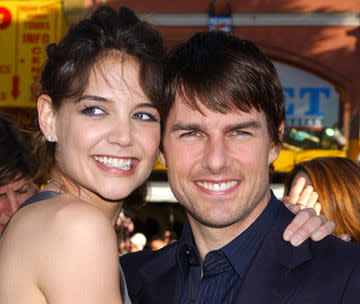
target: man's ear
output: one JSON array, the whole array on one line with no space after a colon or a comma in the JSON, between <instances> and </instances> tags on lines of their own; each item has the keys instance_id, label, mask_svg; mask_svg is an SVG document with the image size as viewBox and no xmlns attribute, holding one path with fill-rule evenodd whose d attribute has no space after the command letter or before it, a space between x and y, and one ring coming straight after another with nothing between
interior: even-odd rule
<instances>
[{"instance_id":1,"label":"man's ear","mask_svg":"<svg viewBox=\"0 0 360 304\"><path fill-rule=\"evenodd\" d=\"M161 163L164 167L168 167L166 165L166 160L165 156L163 152L160 152L159 157L159 159Z\"/></svg>"},{"instance_id":2,"label":"man's ear","mask_svg":"<svg viewBox=\"0 0 360 304\"><path fill-rule=\"evenodd\" d=\"M281 144L283 139L284 129L284 122L282 122L279 127L278 132L278 137L280 141L280 143L275 143L271 144L273 145L270 151L269 156L269 165L275 161L279 155L282 146Z\"/></svg>"},{"instance_id":3,"label":"man's ear","mask_svg":"<svg viewBox=\"0 0 360 304\"><path fill-rule=\"evenodd\" d=\"M284 131L284 127L285 129L284 124L284 120L280 125L278 130L279 132L279 139L281 143L283 141Z\"/></svg>"},{"instance_id":4,"label":"man's ear","mask_svg":"<svg viewBox=\"0 0 360 304\"><path fill-rule=\"evenodd\" d=\"M47 140L52 142L57 140L56 136L55 121L55 110L53 106L51 97L45 94L41 94L43 95L40 95L37 102L38 118L40 128Z\"/></svg>"}]
</instances>

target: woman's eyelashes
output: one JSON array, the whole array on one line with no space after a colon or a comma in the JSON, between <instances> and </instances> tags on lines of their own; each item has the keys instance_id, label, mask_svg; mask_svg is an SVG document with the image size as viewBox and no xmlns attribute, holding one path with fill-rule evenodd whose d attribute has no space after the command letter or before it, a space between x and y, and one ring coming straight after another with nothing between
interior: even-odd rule
<instances>
[{"instance_id":1,"label":"woman's eyelashes","mask_svg":"<svg viewBox=\"0 0 360 304\"><path fill-rule=\"evenodd\" d=\"M115 116L115 112L110 109L105 109L104 107L96 105L86 105L82 107L81 112L83 114L89 116L98 116L111 115L112 112ZM132 114L130 114L132 119L141 121L158 122L159 120L159 115L156 113L151 113L147 111L139 111Z\"/></svg>"},{"instance_id":2,"label":"woman's eyelashes","mask_svg":"<svg viewBox=\"0 0 360 304\"><path fill-rule=\"evenodd\" d=\"M150 121L155 122L159 121L159 120L157 116L147 112L137 112L133 114L132 118L136 120L146 121Z\"/></svg>"},{"instance_id":3,"label":"woman's eyelashes","mask_svg":"<svg viewBox=\"0 0 360 304\"><path fill-rule=\"evenodd\" d=\"M97 106L85 106L81 111L81 113L90 116L94 116L105 115L106 113L101 107Z\"/></svg>"}]
</instances>

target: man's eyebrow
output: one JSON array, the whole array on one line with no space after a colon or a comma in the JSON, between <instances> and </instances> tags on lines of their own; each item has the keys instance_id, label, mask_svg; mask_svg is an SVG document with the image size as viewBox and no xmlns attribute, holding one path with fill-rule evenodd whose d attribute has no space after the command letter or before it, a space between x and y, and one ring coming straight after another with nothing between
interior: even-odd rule
<instances>
[{"instance_id":1,"label":"man's eyebrow","mask_svg":"<svg viewBox=\"0 0 360 304\"><path fill-rule=\"evenodd\" d=\"M176 123L172 126L171 131L174 132L182 130L201 130L201 126L200 124L188 123L190 124L182 123Z\"/></svg>"},{"instance_id":2,"label":"man's eyebrow","mask_svg":"<svg viewBox=\"0 0 360 304\"><path fill-rule=\"evenodd\" d=\"M239 129L258 129L262 126L261 125L258 120L251 120L239 123L231 124L225 127L225 132L233 131ZM201 130L203 129L201 125L202 124L192 123L187 124L185 123L176 123L172 126L171 131L174 132L182 130Z\"/></svg>"},{"instance_id":3,"label":"man's eyebrow","mask_svg":"<svg viewBox=\"0 0 360 304\"><path fill-rule=\"evenodd\" d=\"M103 97L95 95L84 95L75 100L75 103L78 103L83 100L90 100L102 102L108 102L109 100Z\"/></svg>"},{"instance_id":4,"label":"man's eyebrow","mask_svg":"<svg viewBox=\"0 0 360 304\"><path fill-rule=\"evenodd\" d=\"M257 129L261 128L261 125L259 121L255 120L251 120L247 121L230 125L226 127L225 131L227 131L227 132L236 130L241 129Z\"/></svg>"}]
</instances>

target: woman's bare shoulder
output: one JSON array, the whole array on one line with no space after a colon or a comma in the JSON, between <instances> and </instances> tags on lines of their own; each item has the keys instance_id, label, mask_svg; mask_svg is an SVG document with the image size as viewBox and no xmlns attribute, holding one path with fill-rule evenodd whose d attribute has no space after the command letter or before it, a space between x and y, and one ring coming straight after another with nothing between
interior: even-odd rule
<instances>
[{"instance_id":1,"label":"woman's bare shoulder","mask_svg":"<svg viewBox=\"0 0 360 304\"><path fill-rule=\"evenodd\" d=\"M10 238L14 242L20 246L24 246L24 244L37 245L42 248L49 247L56 249L59 246L71 246L75 245L80 241L87 240L88 244L92 244L91 240L96 240L100 234L105 242L107 240L112 242L115 238L115 232L110 222L102 212L93 206L78 199L71 195L65 194L47 200L41 201L25 207L17 212L11 221L4 237L4 239ZM29 248L36 248L36 247L32 246Z\"/></svg>"}]
</instances>

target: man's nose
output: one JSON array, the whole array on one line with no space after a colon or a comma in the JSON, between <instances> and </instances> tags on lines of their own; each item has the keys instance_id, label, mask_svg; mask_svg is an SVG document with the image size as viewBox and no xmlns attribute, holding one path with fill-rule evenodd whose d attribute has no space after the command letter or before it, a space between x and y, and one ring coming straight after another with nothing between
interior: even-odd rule
<instances>
[{"instance_id":1,"label":"man's nose","mask_svg":"<svg viewBox=\"0 0 360 304\"><path fill-rule=\"evenodd\" d=\"M214 174L220 173L227 165L228 161L228 157L226 149L226 145L225 141L223 137L216 137L218 138L209 139L205 148L205 155L203 159L203 166L204 166Z\"/></svg>"},{"instance_id":2,"label":"man's nose","mask_svg":"<svg viewBox=\"0 0 360 304\"><path fill-rule=\"evenodd\" d=\"M7 211L8 216L12 216L17 210L19 206L19 201L15 193L13 192L9 192L11 193L8 193L6 198L5 201L6 208L8 212Z\"/></svg>"}]
</instances>

